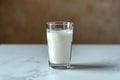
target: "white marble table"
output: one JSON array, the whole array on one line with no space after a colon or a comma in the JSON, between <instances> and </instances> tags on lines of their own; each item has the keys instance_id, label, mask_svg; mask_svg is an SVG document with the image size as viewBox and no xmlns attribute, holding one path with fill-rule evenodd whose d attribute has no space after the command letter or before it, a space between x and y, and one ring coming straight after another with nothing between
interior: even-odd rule
<instances>
[{"instance_id":1,"label":"white marble table","mask_svg":"<svg viewBox=\"0 0 120 80\"><path fill-rule=\"evenodd\" d=\"M53 69L48 66L48 56L47 45L14 45L1 44L0 47L0 80L120 80L120 45L73 45L72 54L72 69L62 70Z\"/></svg>"}]
</instances>

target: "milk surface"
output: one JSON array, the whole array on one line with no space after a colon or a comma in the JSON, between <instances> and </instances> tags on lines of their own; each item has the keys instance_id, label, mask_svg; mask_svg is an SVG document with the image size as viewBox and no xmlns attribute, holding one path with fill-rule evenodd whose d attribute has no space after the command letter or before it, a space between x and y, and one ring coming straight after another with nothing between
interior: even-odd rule
<instances>
[{"instance_id":1,"label":"milk surface","mask_svg":"<svg viewBox=\"0 0 120 80\"><path fill-rule=\"evenodd\" d=\"M60 30L58 31L53 31L47 32L47 36L49 51L49 59L51 63L60 64L65 64L70 63L71 48L72 38L72 34L73 34L72 30Z\"/></svg>"}]
</instances>

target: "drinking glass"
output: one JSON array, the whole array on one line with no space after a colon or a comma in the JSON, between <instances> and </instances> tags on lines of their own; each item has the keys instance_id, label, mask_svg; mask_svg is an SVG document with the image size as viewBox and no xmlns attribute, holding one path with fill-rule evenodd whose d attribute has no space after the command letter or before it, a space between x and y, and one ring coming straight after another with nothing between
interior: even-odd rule
<instances>
[{"instance_id":1,"label":"drinking glass","mask_svg":"<svg viewBox=\"0 0 120 80\"><path fill-rule=\"evenodd\" d=\"M71 56L72 52L71 54L72 49L72 45L73 33L73 24L72 22L58 21L54 21L52 22L47 22L46 25L47 34L48 50L48 56L49 66L56 69L66 69L70 67Z\"/></svg>"}]
</instances>

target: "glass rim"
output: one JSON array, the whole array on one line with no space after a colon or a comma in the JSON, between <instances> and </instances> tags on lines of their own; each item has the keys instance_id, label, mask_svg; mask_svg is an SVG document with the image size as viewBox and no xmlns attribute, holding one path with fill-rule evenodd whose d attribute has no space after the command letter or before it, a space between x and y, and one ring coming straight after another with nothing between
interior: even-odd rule
<instances>
[{"instance_id":1,"label":"glass rim","mask_svg":"<svg viewBox=\"0 0 120 80\"><path fill-rule=\"evenodd\" d=\"M63 25L72 24L73 26L73 22L69 21L50 21L45 24L50 25Z\"/></svg>"}]
</instances>

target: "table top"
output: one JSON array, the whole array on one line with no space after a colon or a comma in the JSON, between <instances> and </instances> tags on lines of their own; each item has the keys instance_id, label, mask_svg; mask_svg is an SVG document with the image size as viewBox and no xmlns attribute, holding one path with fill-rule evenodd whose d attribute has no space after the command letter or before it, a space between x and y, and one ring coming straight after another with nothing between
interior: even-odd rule
<instances>
[{"instance_id":1,"label":"table top","mask_svg":"<svg viewBox=\"0 0 120 80\"><path fill-rule=\"evenodd\" d=\"M0 47L0 80L120 80L120 45L86 45L82 44L78 45L73 45L72 50L71 69L67 69L61 70L57 69L53 69L48 66L48 49L47 45L41 45L29 44L25 45L21 44L17 45L18 44L1 44Z\"/></svg>"}]
</instances>

